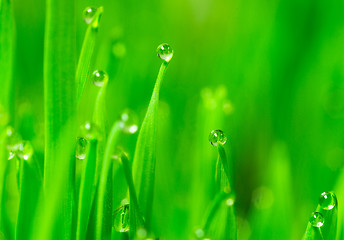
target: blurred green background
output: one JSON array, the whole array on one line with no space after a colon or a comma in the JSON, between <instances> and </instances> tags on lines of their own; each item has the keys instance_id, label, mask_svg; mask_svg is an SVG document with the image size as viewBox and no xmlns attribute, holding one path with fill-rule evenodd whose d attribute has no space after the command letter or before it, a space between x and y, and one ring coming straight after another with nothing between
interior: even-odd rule
<instances>
[{"instance_id":1,"label":"blurred green background","mask_svg":"<svg viewBox=\"0 0 344 240\"><path fill-rule=\"evenodd\" d=\"M206 188L213 177L216 151L208 142L208 135L212 129L222 129L228 136L226 148L232 159L239 239L277 239L299 239L304 232L310 212L314 211L320 192L333 190L344 161L344 2L336 0L265 0L261 1L217 0L145 0L137 1L105 0L101 1L77 1L77 45L80 50L86 26L82 19L82 10L88 6L104 6L93 64L93 69L105 69L110 77L107 96L108 124L112 124L125 108L134 109L141 121L148 105L160 63L155 51L159 43L167 42L174 48L174 54L162 86L161 97L155 204L156 234L177 240L190 235L201 222L206 208L215 194ZM43 62L45 3L41 0L13 0L16 26L16 51L14 75L16 93L15 124L25 140L32 140L37 153L43 156ZM89 83L81 103L80 123L90 119L97 89ZM122 140L122 144L132 158L137 134ZM280 229L262 233L270 225Z\"/></svg>"}]
</instances>

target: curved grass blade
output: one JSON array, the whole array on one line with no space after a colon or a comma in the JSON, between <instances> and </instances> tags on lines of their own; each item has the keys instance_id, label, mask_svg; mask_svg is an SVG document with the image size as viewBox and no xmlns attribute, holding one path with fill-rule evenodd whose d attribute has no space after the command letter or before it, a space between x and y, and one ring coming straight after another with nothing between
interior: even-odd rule
<instances>
[{"instance_id":1,"label":"curved grass blade","mask_svg":"<svg viewBox=\"0 0 344 240\"><path fill-rule=\"evenodd\" d=\"M129 212L130 220L129 218L130 224L129 235L130 239L134 239L137 229L143 226L143 219L140 211L136 193L134 185L132 173L132 169L128 158L126 154L122 154L121 159L125 176L128 184L129 189L130 201L130 209L129 207L130 214Z\"/></svg>"},{"instance_id":2,"label":"curved grass blade","mask_svg":"<svg viewBox=\"0 0 344 240\"><path fill-rule=\"evenodd\" d=\"M0 64L1 78L2 86L0 90L0 103L8 114L12 112L12 90L13 86L12 79L13 61L14 35L14 24L12 10L12 5L10 0L0 0Z\"/></svg>"},{"instance_id":3,"label":"curved grass blade","mask_svg":"<svg viewBox=\"0 0 344 240\"><path fill-rule=\"evenodd\" d=\"M121 126L119 122L115 122L110 133L107 143L104 156L104 160L102 164L101 172L98 187L98 192L96 200L96 218L95 235L96 239L111 239L112 223L112 168L113 163L112 159L112 155L116 145L118 144L119 137L122 130Z\"/></svg>"},{"instance_id":4,"label":"curved grass blade","mask_svg":"<svg viewBox=\"0 0 344 240\"><path fill-rule=\"evenodd\" d=\"M134 179L137 189L139 189L139 204L145 219L145 226L148 231L150 226L153 200L155 172L156 152L157 116L159 101L159 93L161 86L168 64L168 62L164 61L161 66L159 72L153 92L149 105L138 136L133 165Z\"/></svg>"},{"instance_id":5,"label":"curved grass blade","mask_svg":"<svg viewBox=\"0 0 344 240\"><path fill-rule=\"evenodd\" d=\"M87 80L89 76L90 68L91 61L94 50L96 39L98 26L101 16L103 12L103 7L101 6L102 7L98 7L92 21L88 26L85 35L80 54L77 66L76 73L77 95L77 102L79 102L81 97Z\"/></svg>"},{"instance_id":6,"label":"curved grass blade","mask_svg":"<svg viewBox=\"0 0 344 240\"><path fill-rule=\"evenodd\" d=\"M20 163L20 175L19 179L20 191L19 210L18 215L16 226L16 239L24 240L30 238L30 232L31 232L34 219L34 215L37 205L39 198L39 194L41 190L42 184L42 180L38 170L37 165L35 159L31 158L27 160L19 159Z\"/></svg>"},{"instance_id":7,"label":"curved grass blade","mask_svg":"<svg viewBox=\"0 0 344 240\"><path fill-rule=\"evenodd\" d=\"M340 209L342 209L342 206L344 206L344 168L343 168L338 178L335 188L334 187L337 196L338 198L338 204ZM344 219L344 212L343 210L339 210L341 211L338 211L338 215L337 230L336 239L339 240L343 239L344 235L344 225L343 227Z\"/></svg>"},{"instance_id":8,"label":"curved grass blade","mask_svg":"<svg viewBox=\"0 0 344 240\"><path fill-rule=\"evenodd\" d=\"M71 147L64 148L65 142L70 142L72 147L75 145L76 133L76 122L75 114L76 110L75 69L75 1L63 0L47 0L46 7L45 41L44 54L44 75L45 131L45 158L44 185L45 193L49 196L54 193L58 202L56 215L53 234L56 239L70 239L72 230L73 195L75 161L70 161L73 157L72 151L65 151ZM63 186L56 191L57 182L61 172L64 175ZM65 156L65 159L58 158L59 155ZM62 152L67 152L72 155L61 154Z\"/></svg>"},{"instance_id":9,"label":"curved grass blade","mask_svg":"<svg viewBox=\"0 0 344 240\"><path fill-rule=\"evenodd\" d=\"M337 231L337 222L338 208L337 199L335 199L336 204L332 207L334 208L326 209L325 210L324 206L321 206L320 201L315 211L316 212L320 213L323 218L323 222L322 222L321 226L317 227L313 226L311 222L309 220L303 240L321 240L332 239L336 239Z\"/></svg>"},{"instance_id":10,"label":"curved grass blade","mask_svg":"<svg viewBox=\"0 0 344 240\"><path fill-rule=\"evenodd\" d=\"M76 239L79 240L86 239L86 237L88 222L91 211L93 201L96 188L95 181L96 166L97 150L97 140L91 140L89 143L89 148L88 153L86 156L81 178L78 209L77 226L76 235Z\"/></svg>"}]
</instances>

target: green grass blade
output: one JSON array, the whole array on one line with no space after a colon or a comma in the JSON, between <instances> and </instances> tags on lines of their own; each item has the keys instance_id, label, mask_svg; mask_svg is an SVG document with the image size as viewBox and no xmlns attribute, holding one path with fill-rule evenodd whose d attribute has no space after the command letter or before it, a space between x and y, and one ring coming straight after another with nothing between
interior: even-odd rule
<instances>
[{"instance_id":1,"label":"green grass blade","mask_svg":"<svg viewBox=\"0 0 344 240\"><path fill-rule=\"evenodd\" d=\"M71 142L74 147L76 138L75 127L76 95L75 84L75 2L67 0L47 0L46 7L45 41L44 54L44 82L45 124L45 158L44 187L48 197L54 190L59 173L55 173L58 170L64 173L64 186L57 192L61 195L56 196L60 203L57 207L57 215L54 226L54 236L58 239L68 239L71 237L72 225L72 219L74 172L75 161L70 161L72 155L62 159L57 158L61 153L66 151L61 141ZM61 162L65 163L63 166Z\"/></svg>"},{"instance_id":2,"label":"green grass blade","mask_svg":"<svg viewBox=\"0 0 344 240\"><path fill-rule=\"evenodd\" d=\"M122 130L119 122L115 122L113 126L108 139L105 151L103 164L102 165L100 177L98 187L98 193L96 201L96 222L95 231L96 239L111 239L112 223L112 166L113 164L112 155L116 145L118 144L119 136Z\"/></svg>"},{"instance_id":3,"label":"green grass blade","mask_svg":"<svg viewBox=\"0 0 344 240\"><path fill-rule=\"evenodd\" d=\"M315 227L309 222L308 222L306 230L304 237L304 240L321 240L332 239L336 239L337 231L337 222L338 208L338 204L336 203L334 207L335 208L329 209L331 210L325 209L319 203L315 211L321 213L323 217L323 225L320 227Z\"/></svg>"},{"instance_id":4,"label":"green grass blade","mask_svg":"<svg viewBox=\"0 0 344 240\"><path fill-rule=\"evenodd\" d=\"M89 149L85 159L85 163L83 165L83 169L81 177L78 210L76 239L79 240L86 239L86 235L89 217L91 212L92 205L96 188L95 181L96 164L97 152L97 140L91 140L89 143Z\"/></svg>"},{"instance_id":5,"label":"green grass blade","mask_svg":"<svg viewBox=\"0 0 344 240\"><path fill-rule=\"evenodd\" d=\"M153 202L154 185L155 171L156 151L157 114L159 102L159 92L168 64L169 63L164 61L161 66L159 72L153 92L148 108L139 133L137 141L133 166L135 186L139 189L139 204L145 219L146 228L149 229L150 225Z\"/></svg>"},{"instance_id":6,"label":"green grass blade","mask_svg":"<svg viewBox=\"0 0 344 240\"><path fill-rule=\"evenodd\" d=\"M77 102L79 102L81 97L87 80L89 76L90 70L91 61L94 50L96 39L98 26L101 16L103 12L103 7L98 7L92 21L88 26L85 35L80 54L77 66L76 73L77 95ZM94 26L97 25L96 27Z\"/></svg>"},{"instance_id":7,"label":"green grass blade","mask_svg":"<svg viewBox=\"0 0 344 240\"><path fill-rule=\"evenodd\" d=\"M128 158L126 154L122 154L121 159L125 176L126 179L128 184L129 189L130 201L130 209L129 207L130 214L129 212L130 220L130 229L129 231L130 239L134 239L137 229L143 226L143 219L140 211L136 193L134 185L132 173L132 169Z\"/></svg>"},{"instance_id":8,"label":"green grass blade","mask_svg":"<svg viewBox=\"0 0 344 240\"><path fill-rule=\"evenodd\" d=\"M343 239L344 233L344 228L343 224L344 220L344 211L342 210L344 205L344 168L343 168L338 178L336 185L334 189L338 199L338 207L340 211L338 211L338 215L337 230L336 239L339 240Z\"/></svg>"},{"instance_id":9,"label":"green grass blade","mask_svg":"<svg viewBox=\"0 0 344 240\"><path fill-rule=\"evenodd\" d=\"M2 86L0 90L0 103L7 113L10 114L12 106L11 100L12 96L12 91L13 85L12 81L13 59L14 37L13 29L14 27L12 9L12 5L10 0L0 0L0 62L1 80Z\"/></svg>"},{"instance_id":10,"label":"green grass blade","mask_svg":"<svg viewBox=\"0 0 344 240\"><path fill-rule=\"evenodd\" d=\"M35 159L31 159L27 160L20 159L20 179L19 177L20 185L20 192L19 209L17 221L16 226L16 239L24 240L29 239L33 224L35 211L37 206L40 190L41 192L42 181L41 177L38 173L35 163Z\"/></svg>"}]
</instances>

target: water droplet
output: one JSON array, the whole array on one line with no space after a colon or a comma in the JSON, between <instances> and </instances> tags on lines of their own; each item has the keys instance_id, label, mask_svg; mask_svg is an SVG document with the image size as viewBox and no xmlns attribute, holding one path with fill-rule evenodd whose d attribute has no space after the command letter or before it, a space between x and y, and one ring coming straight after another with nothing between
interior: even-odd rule
<instances>
[{"instance_id":1,"label":"water droplet","mask_svg":"<svg viewBox=\"0 0 344 240\"><path fill-rule=\"evenodd\" d=\"M33 147L29 141L22 141L19 145L18 149L16 153L16 154L20 159L25 160L29 160L31 157L34 151Z\"/></svg>"},{"instance_id":2,"label":"water droplet","mask_svg":"<svg viewBox=\"0 0 344 240\"><path fill-rule=\"evenodd\" d=\"M125 232L129 231L129 204L125 204L115 210L113 217L113 227L116 231L121 232Z\"/></svg>"},{"instance_id":3,"label":"water droplet","mask_svg":"<svg viewBox=\"0 0 344 240\"><path fill-rule=\"evenodd\" d=\"M159 45L157 49L157 53L158 57L166 62L168 62L172 59L173 55L173 51L172 47L168 44L164 43L164 44Z\"/></svg>"},{"instance_id":4,"label":"water droplet","mask_svg":"<svg viewBox=\"0 0 344 240\"><path fill-rule=\"evenodd\" d=\"M81 137L79 137L77 138L76 149L76 158L80 159L81 160L85 159L86 156L87 146L88 143L86 139Z\"/></svg>"},{"instance_id":5,"label":"water droplet","mask_svg":"<svg viewBox=\"0 0 344 240\"><path fill-rule=\"evenodd\" d=\"M121 158L123 154L127 155L127 153L120 147L116 147L113 153L112 157L113 159L121 162ZM130 203L129 202L126 198L122 200L122 205Z\"/></svg>"},{"instance_id":6,"label":"water droplet","mask_svg":"<svg viewBox=\"0 0 344 240\"><path fill-rule=\"evenodd\" d=\"M137 126L138 120L136 113L128 109L127 109L121 114L120 125L123 131L124 132L128 134L134 134L138 129L138 124Z\"/></svg>"},{"instance_id":7,"label":"water droplet","mask_svg":"<svg viewBox=\"0 0 344 240\"><path fill-rule=\"evenodd\" d=\"M86 23L89 24L91 23L94 17L97 10L97 8L93 7L87 7L83 12L83 18Z\"/></svg>"},{"instance_id":8,"label":"water droplet","mask_svg":"<svg viewBox=\"0 0 344 240\"><path fill-rule=\"evenodd\" d=\"M196 238L203 238L205 234L203 229L199 228L195 230L195 234Z\"/></svg>"},{"instance_id":9,"label":"water droplet","mask_svg":"<svg viewBox=\"0 0 344 240\"><path fill-rule=\"evenodd\" d=\"M21 139L18 133L16 133L14 129L10 126L9 125L6 129L6 147L8 151L12 151L14 152L18 150L19 146L20 142L21 144Z\"/></svg>"},{"instance_id":10,"label":"water droplet","mask_svg":"<svg viewBox=\"0 0 344 240\"><path fill-rule=\"evenodd\" d=\"M90 122L86 122L85 124L81 126L81 136L88 140L97 139L100 137L100 133L98 127L94 124Z\"/></svg>"},{"instance_id":11,"label":"water droplet","mask_svg":"<svg viewBox=\"0 0 344 240\"><path fill-rule=\"evenodd\" d=\"M98 87L100 87L104 86L104 84L108 82L108 77L107 73L101 70L95 70L93 73L93 84Z\"/></svg>"},{"instance_id":12,"label":"water droplet","mask_svg":"<svg viewBox=\"0 0 344 240\"><path fill-rule=\"evenodd\" d=\"M323 192L320 197L319 202L320 206L324 209L326 210L330 210L334 208L337 204L337 198L335 194L331 192Z\"/></svg>"},{"instance_id":13,"label":"water droplet","mask_svg":"<svg viewBox=\"0 0 344 240\"><path fill-rule=\"evenodd\" d=\"M310 224L314 227L322 227L324 223L324 219L322 214L318 212L313 212L310 217L309 220Z\"/></svg>"},{"instance_id":14,"label":"water droplet","mask_svg":"<svg viewBox=\"0 0 344 240\"><path fill-rule=\"evenodd\" d=\"M234 198L231 197L226 200L226 205L229 206L233 206L235 202Z\"/></svg>"},{"instance_id":15,"label":"water droplet","mask_svg":"<svg viewBox=\"0 0 344 240\"><path fill-rule=\"evenodd\" d=\"M227 138L222 130L214 130L210 133L209 138L209 140L212 145L217 146L218 142L219 143L222 145L226 143L227 139Z\"/></svg>"}]
</instances>

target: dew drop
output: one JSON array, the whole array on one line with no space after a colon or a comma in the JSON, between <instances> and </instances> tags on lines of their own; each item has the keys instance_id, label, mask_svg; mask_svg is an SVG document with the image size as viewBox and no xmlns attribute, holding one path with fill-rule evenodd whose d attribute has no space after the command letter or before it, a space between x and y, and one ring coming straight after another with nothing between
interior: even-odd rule
<instances>
[{"instance_id":1,"label":"dew drop","mask_svg":"<svg viewBox=\"0 0 344 240\"><path fill-rule=\"evenodd\" d=\"M81 160L85 159L86 156L87 146L88 143L86 139L82 137L78 137L77 139L76 148L76 158Z\"/></svg>"},{"instance_id":2,"label":"dew drop","mask_svg":"<svg viewBox=\"0 0 344 240\"><path fill-rule=\"evenodd\" d=\"M13 128L14 127L8 126L6 129L6 147L8 151L13 151L13 152L17 151L21 142L21 139L19 135Z\"/></svg>"},{"instance_id":3,"label":"dew drop","mask_svg":"<svg viewBox=\"0 0 344 240\"><path fill-rule=\"evenodd\" d=\"M100 137L100 133L98 127L94 124L90 122L86 122L85 124L81 126L81 136L84 138L88 140L97 139Z\"/></svg>"},{"instance_id":4,"label":"dew drop","mask_svg":"<svg viewBox=\"0 0 344 240\"><path fill-rule=\"evenodd\" d=\"M132 110L126 109L121 115L120 121L120 125L123 131L124 132L128 134L133 134L137 132L138 128L138 118L136 114Z\"/></svg>"},{"instance_id":5,"label":"dew drop","mask_svg":"<svg viewBox=\"0 0 344 240\"><path fill-rule=\"evenodd\" d=\"M83 18L86 23L89 24L91 23L94 17L97 10L97 8L93 7L87 7L83 12Z\"/></svg>"},{"instance_id":6,"label":"dew drop","mask_svg":"<svg viewBox=\"0 0 344 240\"><path fill-rule=\"evenodd\" d=\"M319 202L320 206L324 209L326 210L330 210L334 208L337 204L337 198L335 194L331 192L323 192L320 197Z\"/></svg>"},{"instance_id":7,"label":"dew drop","mask_svg":"<svg viewBox=\"0 0 344 240\"><path fill-rule=\"evenodd\" d=\"M129 204L126 204L116 209L113 215L113 227L116 231L121 232L128 232L129 230Z\"/></svg>"},{"instance_id":8,"label":"dew drop","mask_svg":"<svg viewBox=\"0 0 344 240\"><path fill-rule=\"evenodd\" d=\"M25 160L29 160L31 157L34 151L33 147L29 141L23 141L18 145L18 149L16 153L16 154L20 159Z\"/></svg>"},{"instance_id":9,"label":"dew drop","mask_svg":"<svg viewBox=\"0 0 344 240\"><path fill-rule=\"evenodd\" d=\"M8 160L10 160L14 158L15 157L15 153L11 151L9 152L8 153Z\"/></svg>"},{"instance_id":10,"label":"dew drop","mask_svg":"<svg viewBox=\"0 0 344 240\"><path fill-rule=\"evenodd\" d=\"M226 200L226 205L229 206L233 206L235 202L234 198L231 197Z\"/></svg>"},{"instance_id":11,"label":"dew drop","mask_svg":"<svg viewBox=\"0 0 344 240\"><path fill-rule=\"evenodd\" d=\"M168 44L164 43L160 45L159 45L157 49L157 53L158 57L166 62L168 62L172 59L173 55L173 50L171 46Z\"/></svg>"},{"instance_id":12,"label":"dew drop","mask_svg":"<svg viewBox=\"0 0 344 240\"><path fill-rule=\"evenodd\" d=\"M222 145L226 143L227 139L227 138L222 130L214 130L210 133L209 138L209 140L212 145L217 146L219 142Z\"/></svg>"},{"instance_id":13,"label":"dew drop","mask_svg":"<svg viewBox=\"0 0 344 240\"><path fill-rule=\"evenodd\" d=\"M145 239L147 236L147 230L144 228L139 228L136 233L137 237L140 239Z\"/></svg>"},{"instance_id":14,"label":"dew drop","mask_svg":"<svg viewBox=\"0 0 344 240\"><path fill-rule=\"evenodd\" d=\"M95 70L93 73L93 84L98 87L100 87L104 86L104 84L108 82L108 76L106 72L101 70Z\"/></svg>"},{"instance_id":15,"label":"dew drop","mask_svg":"<svg viewBox=\"0 0 344 240\"><path fill-rule=\"evenodd\" d=\"M318 212L313 212L310 217L309 220L310 224L314 227L322 227L324 223L324 219L322 214Z\"/></svg>"}]
</instances>

